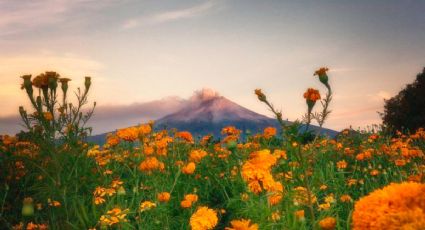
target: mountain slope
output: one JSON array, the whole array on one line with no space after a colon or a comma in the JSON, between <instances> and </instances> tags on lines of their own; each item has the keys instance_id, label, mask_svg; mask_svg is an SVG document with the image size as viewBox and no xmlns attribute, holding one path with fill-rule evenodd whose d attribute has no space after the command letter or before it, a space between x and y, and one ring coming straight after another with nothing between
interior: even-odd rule
<instances>
[{"instance_id":1,"label":"mountain slope","mask_svg":"<svg viewBox=\"0 0 425 230\"><path fill-rule=\"evenodd\" d=\"M257 132L268 126L277 126L277 122L273 119L257 113L245 108L209 89L203 89L203 90L196 92L194 96L190 99L186 106L174 113L168 115L156 121L156 127L160 129L163 128L176 128L179 130L186 130L199 135L210 133L218 135L223 127L230 125L232 125L244 131L249 130L253 132Z\"/></svg>"}]
</instances>

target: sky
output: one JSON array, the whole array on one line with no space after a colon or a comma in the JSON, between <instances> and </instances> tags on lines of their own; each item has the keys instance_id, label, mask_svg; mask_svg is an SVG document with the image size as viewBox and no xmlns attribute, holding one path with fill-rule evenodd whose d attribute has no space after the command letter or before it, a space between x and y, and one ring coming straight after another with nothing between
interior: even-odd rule
<instances>
[{"instance_id":1,"label":"sky","mask_svg":"<svg viewBox=\"0 0 425 230\"><path fill-rule=\"evenodd\" d=\"M83 84L84 76L92 76L93 87L90 97L102 106L112 106L146 102L170 96L190 97L194 91L206 87L211 88L233 101L256 112L271 116L271 112L257 100L252 91L260 87L277 108L282 110L284 117L290 120L298 119L305 113L306 107L303 92L310 87L317 88L324 95L325 89L312 74L320 66L327 66L334 93L331 116L325 126L337 130L351 126L355 128L382 123L377 111L383 111L384 100L393 96L408 83L412 82L425 65L425 1L393 0L371 1L367 0L263 1L237 0L194 0L190 1L174 0L163 1L125 0L72 0L0 0L0 118L17 114L19 105L28 105L24 92L20 90L21 75L28 74L35 76L47 70L58 71L62 76L74 79L70 82L74 88Z\"/></svg>"}]
</instances>

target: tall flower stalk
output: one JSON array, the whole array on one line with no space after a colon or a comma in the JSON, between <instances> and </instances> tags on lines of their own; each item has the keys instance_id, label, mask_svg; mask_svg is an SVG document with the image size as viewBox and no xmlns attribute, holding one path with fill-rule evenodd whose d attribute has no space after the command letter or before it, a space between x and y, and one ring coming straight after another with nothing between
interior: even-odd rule
<instances>
[{"instance_id":1,"label":"tall flower stalk","mask_svg":"<svg viewBox=\"0 0 425 230\"><path fill-rule=\"evenodd\" d=\"M321 100L320 92L317 89L309 88L307 90L303 95L306 101L307 107L307 113L302 117L305 124L305 132L307 132L312 121L316 120L320 128L310 146L315 146L324 123L331 112L329 106L332 99L332 91L329 82L329 78L327 74L328 68L323 67L314 72L314 76L317 75L321 83L326 87L327 91L325 98ZM300 166L304 173L302 180L305 188L308 204L305 204L308 208L311 220L313 230L317 228L313 199L313 193L311 189L311 182L309 178L310 177L309 173L312 167L308 158L313 154L311 148L306 148L307 150L298 145L295 145L295 157L300 164ZM283 121L281 111L277 111L272 104L268 101L266 96L261 89L256 89L255 93L260 101L266 104L269 109L275 114L277 120L281 126L284 132L287 126ZM315 105L318 100L320 100L322 107L322 111L319 113L313 111ZM291 144L289 139L284 139L287 143Z\"/></svg>"}]
</instances>

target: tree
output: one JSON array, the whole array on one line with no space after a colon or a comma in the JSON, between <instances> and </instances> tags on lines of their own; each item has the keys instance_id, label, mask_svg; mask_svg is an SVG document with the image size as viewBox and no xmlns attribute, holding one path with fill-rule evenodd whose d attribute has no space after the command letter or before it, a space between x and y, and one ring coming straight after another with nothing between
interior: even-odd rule
<instances>
[{"instance_id":1,"label":"tree","mask_svg":"<svg viewBox=\"0 0 425 230\"><path fill-rule=\"evenodd\" d=\"M385 100L384 111L381 115L383 123L386 127L392 131L408 131L413 132L421 127L425 127L425 67L422 72L423 73L418 74L415 81L413 83L409 84L403 89L395 96L388 100Z\"/></svg>"}]
</instances>

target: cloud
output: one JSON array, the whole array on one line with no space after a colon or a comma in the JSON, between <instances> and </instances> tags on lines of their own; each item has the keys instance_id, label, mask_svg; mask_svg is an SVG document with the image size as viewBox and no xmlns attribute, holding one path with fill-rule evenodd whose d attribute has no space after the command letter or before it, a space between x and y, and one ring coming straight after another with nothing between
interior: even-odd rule
<instances>
[{"instance_id":1,"label":"cloud","mask_svg":"<svg viewBox=\"0 0 425 230\"><path fill-rule=\"evenodd\" d=\"M217 5L216 1L209 0L201 4L182 9L167 11L140 17L133 18L128 20L123 23L122 28L129 29L144 25L160 24L163 23L196 17L204 15L209 12L213 9L215 9Z\"/></svg>"},{"instance_id":2,"label":"cloud","mask_svg":"<svg viewBox=\"0 0 425 230\"><path fill-rule=\"evenodd\" d=\"M27 1L16 1L0 0L0 36L5 36L33 30L45 26L62 24L62 26L66 23L70 23L73 21L66 19L71 16L70 12L75 13L83 12L78 9L84 8L86 10L94 10L112 5L115 1L107 0L100 1L88 0L75 0L71 1L65 0L49 0Z\"/></svg>"}]
</instances>

